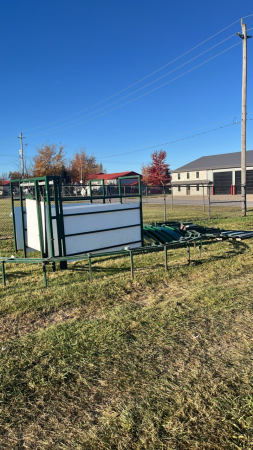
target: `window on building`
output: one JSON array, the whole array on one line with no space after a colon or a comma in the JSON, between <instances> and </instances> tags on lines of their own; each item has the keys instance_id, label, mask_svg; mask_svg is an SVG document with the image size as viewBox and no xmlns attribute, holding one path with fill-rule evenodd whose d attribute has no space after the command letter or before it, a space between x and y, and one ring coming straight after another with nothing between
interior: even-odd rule
<instances>
[{"instance_id":1,"label":"window on building","mask_svg":"<svg viewBox=\"0 0 253 450\"><path fill-rule=\"evenodd\" d=\"M196 188L197 191L199 191L199 185L197 185Z\"/></svg>"},{"instance_id":2,"label":"window on building","mask_svg":"<svg viewBox=\"0 0 253 450\"><path fill-rule=\"evenodd\" d=\"M199 178L199 172L196 172L196 178Z\"/></svg>"},{"instance_id":3,"label":"window on building","mask_svg":"<svg viewBox=\"0 0 253 450\"><path fill-rule=\"evenodd\" d=\"M178 180L180 180L180 173L178 173Z\"/></svg>"},{"instance_id":4,"label":"window on building","mask_svg":"<svg viewBox=\"0 0 253 450\"><path fill-rule=\"evenodd\" d=\"M190 174L188 172L187 174L187 179L191 178L190 177Z\"/></svg>"},{"instance_id":5,"label":"window on building","mask_svg":"<svg viewBox=\"0 0 253 450\"><path fill-rule=\"evenodd\" d=\"M181 190L181 186L178 186L178 192L182 191Z\"/></svg>"}]
</instances>

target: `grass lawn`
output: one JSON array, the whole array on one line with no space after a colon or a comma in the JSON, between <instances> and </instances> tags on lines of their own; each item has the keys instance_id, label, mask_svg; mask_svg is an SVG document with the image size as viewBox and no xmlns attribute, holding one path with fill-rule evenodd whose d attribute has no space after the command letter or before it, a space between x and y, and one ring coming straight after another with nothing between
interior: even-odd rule
<instances>
[{"instance_id":1,"label":"grass lawn","mask_svg":"<svg viewBox=\"0 0 253 450\"><path fill-rule=\"evenodd\" d=\"M69 264L69 270L48 273L49 285L44 289L42 271L38 265L6 265L7 287L0 287L0 391L0 449L93 450L188 450L253 449L253 356L252 352L253 334L253 239L241 241L204 242L201 261L196 247L191 250L192 263L188 266L186 249L168 250L168 272L164 272L164 257L162 252L135 257L135 278L131 280L129 257L106 258L93 263L94 282L90 284L87 262ZM173 211L167 211L167 220L193 220L201 224L233 229L253 230L253 213L243 219L239 209L218 209L210 222L201 208L177 206ZM163 220L163 205L143 205L144 222ZM12 240L0 240L0 255L10 255L14 252Z\"/></svg>"}]
</instances>

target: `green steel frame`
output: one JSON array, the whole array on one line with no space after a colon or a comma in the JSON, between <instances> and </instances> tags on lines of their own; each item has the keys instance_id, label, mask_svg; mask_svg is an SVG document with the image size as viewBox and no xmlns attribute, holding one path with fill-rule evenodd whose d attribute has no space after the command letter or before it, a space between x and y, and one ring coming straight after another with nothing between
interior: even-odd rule
<instances>
[{"instance_id":1,"label":"green steel frame","mask_svg":"<svg viewBox=\"0 0 253 450\"><path fill-rule=\"evenodd\" d=\"M67 261L78 261L87 260L88 264L90 281L93 282L92 265L92 258L100 259L106 256L130 256L130 261L131 277L134 278L134 255L139 255L145 253L157 252L164 251L165 264L164 264L166 272L168 269L168 258L167 249L187 247L187 263L190 264L190 244L202 239L200 234L196 234L195 236L190 238L189 241L182 244L175 242L166 244L147 247L142 247L130 250L109 251L105 253L99 253L93 254L90 252L85 254L79 255L61 257L47 258L30 258L0 257L2 272L2 282L5 287L6 285L5 265L8 263L12 264L25 263L35 264L37 263L42 264L44 282L45 288L47 285L46 264L60 262L60 264ZM201 247L199 247L200 252L199 254L201 258Z\"/></svg>"},{"instance_id":2,"label":"green steel frame","mask_svg":"<svg viewBox=\"0 0 253 450\"><path fill-rule=\"evenodd\" d=\"M96 212L84 213L79 214L75 213L71 214L64 214L63 209L63 202L83 201L84 197L61 197L61 181L59 176L47 176L28 179L16 180L11 181L11 197L13 221L15 250L17 252L16 226L15 222L14 203L15 199L13 193L14 189L14 185L18 184L20 205L21 209L22 235L23 241L24 257L27 258L24 216L23 193L22 188L28 184L34 187L34 195L36 202L37 219L38 223L39 237L41 258L55 257L55 246L53 228L53 219L56 223L57 235L57 242L59 250L59 258L61 270L67 268L67 259L61 260L61 257L66 257L66 238L86 234L93 233L93 231L80 233L65 234L64 227L64 216L73 216L89 214L96 214ZM124 210L139 209L140 213L140 224L131 225L131 227L140 226L141 232L141 240L123 243L122 246L141 242L141 248L144 244L143 233L141 178L141 176L129 177L120 177L118 180L118 187L119 191L118 195L105 195L105 183L102 179L102 196L96 196L96 200L102 200L103 204L108 199L118 199L122 204L122 198L129 197L139 197L139 208L131 207ZM138 178L138 194L132 194L122 195L122 179ZM42 201L47 207L48 235L49 239L49 248L44 248L43 227L41 212L41 205ZM92 184L98 180L89 180L90 195L84 199L93 203ZM92 249L89 251L109 250L113 247L102 247L104 248ZM117 227L110 229L96 231L98 232L113 230L124 228L128 228L128 226L123 227ZM51 207L54 202L55 213L53 216ZM115 211L114 209L103 211L105 213ZM55 261L53 261L53 268L55 268ZM74 255L83 254L81 252Z\"/></svg>"}]
</instances>

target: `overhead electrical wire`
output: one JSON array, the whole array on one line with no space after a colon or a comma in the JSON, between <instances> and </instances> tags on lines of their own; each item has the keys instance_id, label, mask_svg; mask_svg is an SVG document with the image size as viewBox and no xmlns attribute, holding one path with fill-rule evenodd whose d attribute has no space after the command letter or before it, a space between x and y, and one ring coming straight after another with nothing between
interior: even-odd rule
<instances>
[{"instance_id":1,"label":"overhead electrical wire","mask_svg":"<svg viewBox=\"0 0 253 450\"><path fill-rule=\"evenodd\" d=\"M8 162L2 163L1 161L1 165L6 165L16 163L20 162L18 161L20 160L16 159Z\"/></svg>"},{"instance_id":2,"label":"overhead electrical wire","mask_svg":"<svg viewBox=\"0 0 253 450\"><path fill-rule=\"evenodd\" d=\"M62 129L58 127L37 133L29 135L26 136L29 137L38 136L41 135L46 134L50 134L53 132L58 131L62 131L84 123L86 123L97 118L116 110L145 96L152 92L153 92L185 75L190 72L210 61L231 49L242 43L240 41L235 44L227 49L226 49L194 67L172 79L147 92L112 109L96 116L89 119L67 127L66 128L63 124Z\"/></svg>"},{"instance_id":3,"label":"overhead electrical wire","mask_svg":"<svg viewBox=\"0 0 253 450\"><path fill-rule=\"evenodd\" d=\"M189 50L173 60L166 64L134 83L103 100L91 106L71 115L67 116L64 118L40 126L27 129L23 130L26 131L30 131L36 129L42 128L65 120L69 118L79 114L99 105L100 104L105 102L116 96L129 89L136 85L160 71L166 67L180 59L189 53L202 45L216 36L229 28L241 20L239 19L237 20L200 43L193 47Z\"/></svg>"},{"instance_id":4,"label":"overhead electrical wire","mask_svg":"<svg viewBox=\"0 0 253 450\"><path fill-rule=\"evenodd\" d=\"M175 135L170 136L170 139L187 134L195 132L201 130L205 128L208 128L225 122L233 120L234 123L237 123L237 116L235 116L231 118L231 117L218 122L216 122L200 127L182 132ZM157 141L153 141L148 143L147 142L146 146L150 146L150 145L155 143ZM136 146L125 149L120 150L122 151L124 151L126 150L130 151L130 148L134 148L137 146L135 145Z\"/></svg>"},{"instance_id":5,"label":"overhead electrical wire","mask_svg":"<svg viewBox=\"0 0 253 450\"><path fill-rule=\"evenodd\" d=\"M172 73L188 64L206 53L224 42L233 37L235 37L235 35L233 34L227 38L210 48L193 58L169 72L154 80L147 84L119 99L107 105L102 107L97 110L87 114L87 115L78 118L66 123L62 125L60 125L54 128L55 129L61 128L60 127L68 125L72 123L77 122L100 111L105 109L121 101L130 96L135 94L140 91L153 84ZM47 130L50 131L52 130Z\"/></svg>"},{"instance_id":6,"label":"overhead electrical wire","mask_svg":"<svg viewBox=\"0 0 253 450\"><path fill-rule=\"evenodd\" d=\"M153 149L157 147L168 145L189 139L215 131L239 124L242 121L238 121L223 126L199 133L179 139L168 142L156 144L156 145L132 151L115 154L102 157L98 158L101 160L102 159L111 158L116 156L120 156L133 153L141 152L141 151Z\"/></svg>"}]
</instances>

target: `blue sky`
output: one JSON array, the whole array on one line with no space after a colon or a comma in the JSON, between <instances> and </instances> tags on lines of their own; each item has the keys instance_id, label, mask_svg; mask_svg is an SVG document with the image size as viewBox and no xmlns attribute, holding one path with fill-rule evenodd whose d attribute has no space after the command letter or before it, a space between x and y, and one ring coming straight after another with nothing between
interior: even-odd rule
<instances>
[{"instance_id":1,"label":"blue sky","mask_svg":"<svg viewBox=\"0 0 253 450\"><path fill-rule=\"evenodd\" d=\"M244 19L248 29L253 28L253 0L241 2L233 0L194 1L150 0L55 0L27 1L10 0L1 3L0 9L1 25L1 102L0 173L19 169L19 141L17 137L21 130L26 137L24 150L28 165L37 148L46 143L65 145L66 158L71 157L76 150L85 147L88 154L96 156L98 162L102 162L108 173L133 170L140 173L141 165L149 162L151 151L163 149L167 152L167 160L172 170L201 156L241 150L241 123L228 126L241 118L242 41L235 33L241 31L240 17L250 16ZM247 103L248 119L253 119L253 39L248 39L248 94ZM247 120L247 150L253 149L253 120ZM220 127L224 128L187 139L181 139Z\"/></svg>"}]
</instances>

